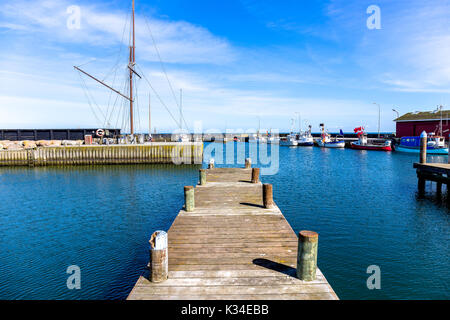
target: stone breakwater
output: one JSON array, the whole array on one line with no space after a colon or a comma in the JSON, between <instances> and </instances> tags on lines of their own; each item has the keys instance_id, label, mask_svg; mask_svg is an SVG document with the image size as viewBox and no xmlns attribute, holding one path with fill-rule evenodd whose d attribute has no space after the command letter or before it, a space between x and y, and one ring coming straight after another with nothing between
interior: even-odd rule
<instances>
[{"instance_id":1,"label":"stone breakwater","mask_svg":"<svg viewBox=\"0 0 450 320\"><path fill-rule=\"evenodd\" d=\"M81 140L44 140L34 141L28 140L18 141L0 140L0 150L25 150L34 149L38 147L47 147L70 146L81 146L84 142Z\"/></svg>"}]
</instances>

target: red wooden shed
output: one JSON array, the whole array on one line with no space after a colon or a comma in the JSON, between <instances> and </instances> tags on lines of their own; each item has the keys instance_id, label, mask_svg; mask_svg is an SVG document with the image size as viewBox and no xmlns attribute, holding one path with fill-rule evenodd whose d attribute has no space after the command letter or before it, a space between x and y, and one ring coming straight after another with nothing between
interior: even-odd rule
<instances>
[{"instance_id":1,"label":"red wooden shed","mask_svg":"<svg viewBox=\"0 0 450 320\"><path fill-rule=\"evenodd\" d=\"M450 132L450 110L436 110L438 111L420 112L412 112L405 114L394 120L396 123L396 137L411 136L419 136L422 131L426 131L428 133L433 133L437 135L441 134L440 130L442 122L442 134L447 139Z\"/></svg>"}]
</instances>

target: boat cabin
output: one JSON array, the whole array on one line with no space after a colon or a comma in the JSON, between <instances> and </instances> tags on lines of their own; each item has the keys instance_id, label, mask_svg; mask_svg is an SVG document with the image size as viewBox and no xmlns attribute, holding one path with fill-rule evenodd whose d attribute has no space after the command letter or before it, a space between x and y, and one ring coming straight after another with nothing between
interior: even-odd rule
<instances>
[{"instance_id":1,"label":"boat cabin","mask_svg":"<svg viewBox=\"0 0 450 320\"><path fill-rule=\"evenodd\" d=\"M407 137L402 137L401 140L400 145L403 146L407 147L420 148L420 137L418 136L405 136ZM441 136L436 136L432 135L428 137L427 142L428 147L440 148L444 148L445 146L445 138Z\"/></svg>"}]
</instances>

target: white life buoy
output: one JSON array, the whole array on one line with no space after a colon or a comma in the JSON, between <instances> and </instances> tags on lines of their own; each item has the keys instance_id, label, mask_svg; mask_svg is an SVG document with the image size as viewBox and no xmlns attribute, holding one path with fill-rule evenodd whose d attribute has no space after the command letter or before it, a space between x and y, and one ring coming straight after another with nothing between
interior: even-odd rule
<instances>
[{"instance_id":1,"label":"white life buoy","mask_svg":"<svg viewBox=\"0 0 450 320\"><path fill-rule=\"evenodd\" d=\"M99 129L96 131L96 135L100 137L104 136L105 132L103 129Z\"/></svg>"}]
</instances>

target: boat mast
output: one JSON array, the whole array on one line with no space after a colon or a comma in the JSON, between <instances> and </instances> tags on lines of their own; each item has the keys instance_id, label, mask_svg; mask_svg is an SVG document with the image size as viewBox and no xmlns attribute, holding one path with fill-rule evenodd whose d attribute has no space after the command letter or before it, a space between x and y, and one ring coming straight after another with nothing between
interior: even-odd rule
<instances>
[{"instance_id":1,"label":"boat mast","mask_svg":"<svg viewBox=\"0 0 450 320\"><path fill-rule=\"evenodd\" d=\"M135 62L135 2L136 1L132 0L132 46L130 46L129 66L130 72L130 100L129 98L130 104L130 132L133 136L134 132L133 113L133 77Z\"/></svg>"},{"instance_id":2,"label":"boat mast","mask_svg":"<svg viewBox=\"0 0 450 320\"><path fill-rule=\"evenodd\" d=\"M151 95L149 92L149 135L151 135Z\"/></svg>"},{"instance_id":3,"label":"boat mast","mask_svg":"<svg viewBox=\"0 0 450 320\"><path fill-rule=\"evenodd\" d=\"M182 130L182 117L183 119L182 110L182 90L180 87L180 130Z\"/></svg>"}]
</instances>

